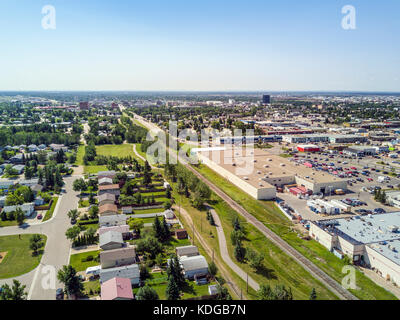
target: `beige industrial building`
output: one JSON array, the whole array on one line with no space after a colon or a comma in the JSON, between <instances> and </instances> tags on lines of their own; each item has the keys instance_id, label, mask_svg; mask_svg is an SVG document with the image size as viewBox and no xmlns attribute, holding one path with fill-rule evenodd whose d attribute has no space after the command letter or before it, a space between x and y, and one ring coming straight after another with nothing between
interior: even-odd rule
<instances>
[{"instance_id":1,"label":"beige industrial building","mask_svg":"<svg viewBox=\"0 0 400 320\"><path fill-rule=\"evenodd\" d=\"M347 184L345 180L333 176L327 173L323 173L301 165L296 164L280 156L272 155L267 152L260 149L244 148L210 148L206 149L196 149L195 152L198 156L199 162L206 165L250 195L256 199L263 200L268 200L276 198L276 188L294 184L305 187L315 193L320 192L327 193L332 192L336 189L347 189Z\"/></svg>"}]
</instances>

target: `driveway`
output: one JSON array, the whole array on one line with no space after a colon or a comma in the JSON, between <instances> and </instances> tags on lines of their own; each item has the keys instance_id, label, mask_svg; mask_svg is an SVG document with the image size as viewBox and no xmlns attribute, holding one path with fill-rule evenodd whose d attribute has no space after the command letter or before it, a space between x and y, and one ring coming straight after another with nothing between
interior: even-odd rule
<instances>
[{"instance_id":1,"label":"driveway","mask_svg":"<svg viewBox=\"0 0 400 320\"><path fill-rule=\"evenodd\" d=\"M38 267L30 272L15 278L6 279L0 280L0 285L7 283L11 284L13 279L19 280L22 284L26 285L26 290L29 292L28 299L35 300L55 300L55 292L57 288L61 287L56 278L57 272L64 265L68 264L71 244L69 240L64 236L66 231L71 225L67 213L72 209L76 209L78 204L77 198L78 192L73 191L72 187L73 181L82 176L72 176L64 179L66 192L59 199L51 219L40 224L31 225L27 224L22 227L8 227L0 229L0 236L23 234L31 234L38 233L47 235L47 240L44 254Z\"/></svg>"}]
</instances>

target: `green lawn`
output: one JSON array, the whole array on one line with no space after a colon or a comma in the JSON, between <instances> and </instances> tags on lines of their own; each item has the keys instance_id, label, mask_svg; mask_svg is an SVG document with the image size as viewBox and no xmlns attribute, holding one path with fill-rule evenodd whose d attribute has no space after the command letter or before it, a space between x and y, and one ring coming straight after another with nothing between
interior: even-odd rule
<instances>
[{"instance_id":1,"label":"green lawn","mask_svg":"<svg viewBox=\"0 0 400 320\"><path fill-rule=\"evenodd\" d=\"M59 198L57 197L53 197L53 201L51 206L49 210L46 213L43 219L43 222L48 220L52 218L54 211L55 208Z\"/></svg>"},{"instance_id":2,"label":"green lawn","mask_svg":"<svg viewBox=\"0 0 400 320\"><path fill-rule=\"evenodd\" d=\"M245 208L245 209L292 246L333 278L340 283L343 277L342 269L346 264L341 260L316 241L312 240L302 240L295 232L291 231L292 224L280 211L273 201L266 201L256 200L204 165L194 168L197 170L216 185L233 199ZM361 299L372 300L381 300L396 299L396 297L392 294L376 284L358 270L356 274L358 290L349 290L356 296ZM266 241L264 236L264 240L259 240Z\"/></svg>"},{"instance_id":3,"label":"green lawn","mask_svg":"<svg viewBox=\"0 0 400 320\"><path fill-rule=\"evenodd\" d=\"M87 174L92 174L97 173L101 171L107 171L107 166L101 165L100 166L94 165L89 165L84 167L84 173Z\"/></svg>"},{"instance_id":4,"label":"green lawn","mask_svg":"<svg viewBox=\"0 0 400 320\"><path fill-rule=\"evenodd\" d=\"M80 145L77 150L77 159L75 163L77 165L84 165L83 160L83 159L85 152L85 147L84 145Z\"/></svg>"},{"instance_id":5,"label":"green lawn","mask_svg":"<svg viewBox=\"0 0 400 320\"><path fill-rule=\"evenodd\" d=\"M135 214L143 214L158 213L166 211L163 209L165 208L154 208L141 210L137 208L135 208L134 211Z\"/></svg>"},{"instance_id":6,"label":"green lawn","mask_svg":"<svg viewBox=\"0 0 400 320\"><path fill-rule=\"evenodd\" d=\"M74 267L77 272L81 271L85 271L88 267L91 267L100 265L100 262L94 260L86 262L82 262L82 258L83 259L91 255L94 259L95 258L97 257L100 251L98 250L94 250L96 251L82 252L84 253L74 254L70 256L70 264Z\"/></svg>"},{"instance_id":7,"label":"green lawn","mask_svg":"<svg viewBox=\"0 0 400 320\"><path fill-rule=\"evenodd\" d=\"M97 155L120 157L130 156L128 155L134 156L133 148L133 144L122 144L120 145L104 145L96 146L96 149Z\"/></svg>"},{"instance_id":8,"label":"green lawn","mask_svg":"<svg viewBox=\"0 0 400 320\"><path fill-rule=\"evenodd\" d=\"M84 287L84 293L89 297L91 297L99 295L100 294L96 293L100 291L100 281L98 280L94 280L96 281L87 281L83 283ZM92 290L92 294L91 295L90 290Z\"/></svg>"},{"instance_id":9,"label":"green lawn","mask_svg":"<svg viewBox=\"0 0 400 320\"><path fill-rule=\"evenodd\" d=\"M29 240L32 236L32 234L23 234L20 240L18 235L8 236L0 236L0 252L7 252L4 259L0 264L0 279L3 279L15 277L25 274L37 267L41 260L42 254L36 256L32 256L32 252L29 246ZM41 235L45 243L47 239L45 235Z\"/></svg>"},{"instance_id":10,"label":"green lawn","mask_svg":"<svg viewBox=\"0 0 400 320\"><path fill-rule=\"evenodd\" d=\"M19 223L15 220L9 221L8 220L4 221L0 220L0 228L2 227L17 226L18 224Z\"/></svg>"}]
</instances>

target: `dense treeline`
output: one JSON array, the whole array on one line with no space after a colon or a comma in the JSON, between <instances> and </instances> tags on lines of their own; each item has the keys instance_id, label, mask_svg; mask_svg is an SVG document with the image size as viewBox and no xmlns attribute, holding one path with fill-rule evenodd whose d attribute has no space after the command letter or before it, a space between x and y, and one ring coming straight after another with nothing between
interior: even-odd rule
<instances>
[{"instance_id":1,"label":"dense treeline","mask_svg":"<svg viewBox=\"0 0 400 320\"><path fill-rule=\"evenodd\" d=\"M80 135L77 133L67 134L60 130L55 128L48 124L36 124L27 126L22 126L0 127L0 146L12 145L11 146L24 144L26 145L35 144L37 145L44 144L48 145L53 143L58 144L63 144L67 146L79 144L80 139Z\"/></svg>"}]
</instances>

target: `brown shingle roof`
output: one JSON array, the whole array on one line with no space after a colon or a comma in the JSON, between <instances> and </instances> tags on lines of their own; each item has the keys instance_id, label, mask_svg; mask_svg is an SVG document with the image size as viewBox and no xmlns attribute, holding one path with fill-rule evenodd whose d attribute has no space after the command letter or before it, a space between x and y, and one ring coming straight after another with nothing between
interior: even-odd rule
<instances>
[{"instance_id":1,"label":"brown shingle roof","mask_svg":"<svg viewBox=\"0 0 400 320\"><path fill-rule=\"evenodd\" d=\"M110 211L117 213L118 211L117 206L114 204L105 204L99 207L99 214L101 214L105 212Z\"/></svg>"},{"instance_id":2,"label":"brown shingle roof","mask_svg":"<svg viewBox=\"0 0 400 320\"><path fill-rule=\"evenodd\" d=\"M103 191L104 190L112 190L119 189L119 184L114 184L112 185L103 185L99 186L99 190Z\"/></svg>"}]
</instances>

